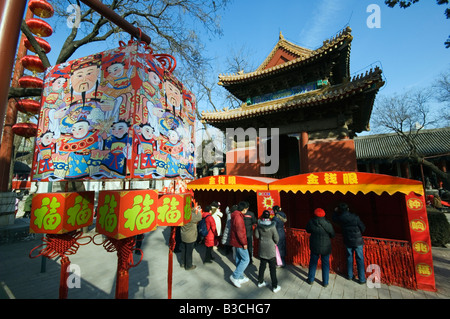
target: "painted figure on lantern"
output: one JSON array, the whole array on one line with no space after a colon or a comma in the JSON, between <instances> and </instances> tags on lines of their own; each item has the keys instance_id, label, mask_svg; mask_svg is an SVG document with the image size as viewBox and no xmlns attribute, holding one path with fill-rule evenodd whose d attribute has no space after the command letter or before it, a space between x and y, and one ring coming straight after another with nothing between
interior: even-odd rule
<instances>
[{"instance_id":1,"label":"painted figure on lantern","mask_svg":"<svg viewBox=\"0 0 450 319\"><path fill-rule=\"evenodd\" d=\"M39 137L36 143L38 152L37 163L37 167L38 173L40 178L46 178L53 174L54 168L52 157L54 153L55 155L56 149L56 145L53 138L53 132L50 131L46 131Z\"/></svg>"},{"instance_id":2,"label":"painted figure on lantern","mask_svg":"<svg viewBox=\"0 0 450 319\"><path fill-rule=\"evenodd\" d=\"M122 178L126 176L127 172L127 167L126 163L131 145L131 138L128 133L129 125L126 121L121 120L112 124L111 133L103 142L103 150L108 151L107 153L103 153L103 159L100 166L100 173L96 176L100 177L104 175L108 177Z\"/></svg>"},{"instance_id":3,"label":"painted figure on lantern","mask_svg":"<svg viewBox=\"0 0 450 319\"><path fill-rule=\"evenodd\" d=\"M160 119L159 117L158 124L159 132L163 135L167 137L170 131L170 130L174 130L178 129L179 126L180 128L180 121L171 113L166 111L163 114Z\"/></svg>"},{"instance_id":4,"label":"painted figure on lantern","mask_svg":"<svg viewBox=\"0 0 450 319\"><path fill-rule=\"evenodd\" d=\"M140 106L136 109L135 116L136 124L145 123L150 123L155 130L155 134L159 134L158 127L158 122L164 112L163 103L164 101L162 97L162 70L153 59L141 59L146 68L140 69L138 73L142 83L138 90L140 99L139 98Z\"/></svg>"},{"instance_id":5,"label":"painted figure on lantern","mask_svg":"<svg viewBox=\"0 0 450 319\"><path fill-rule=\"evenodd\" d=\"M167 155L167 159L166 162L167 166L167 170L166 177L171 178L179 177L179 168L180 160L183 156L183 145L178 132L172 128L168 133L166 137L161 141L160 152Z\"/></svg>"},{"instance_id":6,"label":"painted figure on lantern","mask_svg":"<svg viewBox=\"0 0 450 319\"><path fill-rule=\"evenodd\" d=\"M115 109L114 99L106 94L101 88L99 91L99 79L101 71L102 55L98 54L77 60L71 65L70 76L70 94L66 95L66 105L70 106L71 117L83 117L93 126L108 119L113 120L118 116L118 108Z\"/></svg>"},{"instance_id":7,"label":"painted figure on lantern","mask_svg":"<svg viewBox=\"0 0 450 319\"><path fill-rule=\"evenodd\" d=\"M172 73L165 71L164 76L164 87L165 97L166 109L170 112L176 117L182 117L182 84L174 77Z\"/></svg>"},{"instance_id":8,"label":"painted figure on lantern","mask_svg":"<svg viewBox=\"0 0 450 319\"><path fill-rule=\"evenodd\" d=\"M51 86L47 90L45 97L45 103L50 107L56 108L62 103L64 102L64 97L66 93L67 79L62 73L57 71L54 75L56 76L51 81Z\"/></svg>"},{"instance_id":9,"label":"painted figure on lantern","mask_svg":"<svg viewBox=\"0 0 450 319\"><path fill-rule=\"evenodd\" d=\"M186 170L189 175L190 175L189 178L193 178L195 174L195 162L194 164L195 156L195 146L193 142L189 142L189 144L187 152L187 159Z\"/></svg>"},{"instance_id":10,"label":"painted figure on lantern","mask_svg":"<svg viewBox=\"0 0 450 319\"><path fill-rule=\"evenodd\" d=\"M69 179L80 179L94 175L98 172L99 165L101 161L98 149L98 135L97 131L91 129L89 123L86 119L81 119L72 126L71 135L62 136L61 140L60 153L67 156L66 167L64 178Z\"/></svg>"},{"instance_id":11,"label":"painted figure on lantern","mask_svg":"<svg viewBox=\"0 0 450 319\"><path fill-rule=\"evenodd\" d=\"M140 93L149 101L154 105L161 104L161 100L162 92L161 94L162 86L162 77L159 71L154 63L150 61L148 61L150 65L146 70L148 72L140 71L139 74L142 80L142 85L140 89Z\"/></svg>"},{"instance_id":12,"label":"painted figure on lantern","mask_svg":"<svg viewBox=\"0 0 450 319\"><path fill-rule=\"evenodd\" d=\"M195 121L195 99L193 95L189 93L185 93L183 94L184 104L184 110L183 119L185 119L188 125L194 125Z\"/></svg>"},{"instance_id":13,"label":"painted figure on lantern","mask_svg":"<svg viewBox=\"0 0 450 319\"><path fill-rule=\"evenodd\" d=\"M123 60L123 53L121 54L116 54L109 60L104 63L107 65L103 72L104 79L101 83L103 89L107 95L114 98L114 112L107 114L115 121L122 119L129 119L129 112L132 95L131 84L132 86L131 79L134 75L135 67L131 66L127 69L126 64Z\"/></svg>"},{"instance_id":14,"label":"painted figure on lantern","mask_svg":"<svg viewBox=\"0 0 450 319\"><path fill-rule=\"evenodd\" d=\"M146 123L135 127L137 152L138 156L135 162L135 174L143 177L147 176L151 176L156 170L156 164L155 153L158 149L153 127L150 124Z\"/></svg>"}]
</instances>

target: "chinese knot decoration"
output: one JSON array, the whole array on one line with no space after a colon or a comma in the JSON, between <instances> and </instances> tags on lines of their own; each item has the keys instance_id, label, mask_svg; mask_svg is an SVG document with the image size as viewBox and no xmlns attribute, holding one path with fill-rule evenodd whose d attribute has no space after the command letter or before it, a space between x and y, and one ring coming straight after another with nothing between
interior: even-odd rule
<instances>
[{"instance_id":1,"label":"chinese knot decoration","mask_svg":"<svg viewBox=\"0 0 450 319\"><path fill-rule=\"evenodd\" d=\"M128 298L128 270L141 262L133 263L133 254L136 238L135 236L155 230L157 226L183 226L191 220L192 193L159 195L155 190L111 190L99 192L99 196L96 223L96 230L98 234L104 234L107 238L101 243L95 243L102 246L109 252L117 252L118 258L116 298ZM34 194L32 201L32 212L30 222L30 232L48 234L44 239L45 243L33 249L32 252L38 248L44 246L38 256L53 258L58 256L62 257L61 262L60 298L67 298L67 270L70 263L66 255L75 254L80 244L77 240L84 238L89 238L89 242L94 239L88 236L82 238L80 229L92 225L94 214L94 198L95 192L71 192L67 193L50 193Z\"/></svg>"}]
</instances>

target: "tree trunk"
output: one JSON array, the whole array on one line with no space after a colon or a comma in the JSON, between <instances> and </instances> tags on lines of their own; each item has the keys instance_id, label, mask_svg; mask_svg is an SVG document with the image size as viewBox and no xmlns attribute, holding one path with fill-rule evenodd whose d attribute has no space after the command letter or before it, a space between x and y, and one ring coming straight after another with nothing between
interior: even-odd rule
<instances>
[{"instance_id":1,"label":"tree trunk","mask_svg":"<svg viewBox=\"0 0 450 319\"><path fill-rule=\"evenodd\" d=\"M450 174L445 172L440 169L433 163L420 156L411 156L412 159L419 164L421 164L428 168L437 175L438 178L444 182L444 184L449 185L450 187Z\"/></svg>"}]
</instances>

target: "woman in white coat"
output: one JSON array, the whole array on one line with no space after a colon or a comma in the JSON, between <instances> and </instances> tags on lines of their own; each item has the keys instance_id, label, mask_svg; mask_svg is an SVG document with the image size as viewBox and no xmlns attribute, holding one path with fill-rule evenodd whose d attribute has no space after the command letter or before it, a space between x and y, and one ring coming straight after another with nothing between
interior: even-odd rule
<instances>
[{"instance_id":1,"label":"woman in white coat","mask_svg":"<svg viewBox=\"0 0 450 319\"><path fill-rule=\"evenodd\" d=\"M214 201L210 204L211 208L211 214L215 222L216 226L217 233L217 237L215 239L214 246L218 246L219 242L219 238L222 234L222 225L221 218L223 217L223 213L220 210L220 203L216 201Z\"/></svg>"}]
</instances>

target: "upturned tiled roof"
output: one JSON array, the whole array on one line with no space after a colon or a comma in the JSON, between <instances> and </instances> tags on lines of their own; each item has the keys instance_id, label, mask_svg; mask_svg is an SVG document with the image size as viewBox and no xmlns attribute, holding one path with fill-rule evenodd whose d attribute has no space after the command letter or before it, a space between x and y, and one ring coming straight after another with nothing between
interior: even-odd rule
<instances>
[{"instance_id":1,"label":"upturned tiled roof","mask_svg":"<svg viewBox=\"0 0 450 319\"><path fill-rule=\"evenodd\" d=\"M407 147L400 136L395 133L386 134L372 135L361 137L356 137L354 140L357 159L384 159L397 157L401 157L407 155ZM428 156L450 154L450 127L434 129L420 131L416 138L416 145L420 154L424 156Z\"/></svg>"},{"instance_id":2,"label":"upturned tiled roof","mask_svg":"<svg viewBox=\"0 0 450 319\"><path fill-rule=\"evenodd\" d=\"M304 93L302 93L288 97L255 104L248 106L244 103L241 107L234 109L227 109L217 112L202 112L202 121L211 124L221 122L233 121L237 119L241 119L293 109L318 105L335 101L350 97L363 91L369 89L381 87L384 83L381 76L382 71L378 67L365 73L354 77L349 82L337 85L327 87Z\"/></svg>"},{"instance_id":3,"label":"upturned tiled roof","mask_svg":"<svg viewBox=\"0 0 450 319\"><path fill-rule=\"evenodd\" d=\"M351 34L351 28L347 27L337 35L331 39L324 41L322 46L315 50L312 50L301 47L287 41L281 36L279 41L272 51L262 64L255 71L247 73L240 72L236 74L226 75L219 74L219 83L217 84L225 86L230 84L243 82L256 79L257 78L266 77L285 70L315 61L330 54L334 50L336 50L345 44L350 43L353 38ZM269 68L265 68L271 60L273 56L279 48L282 48L296 56L297 58Z\"/></svg>"}]
</instances>

